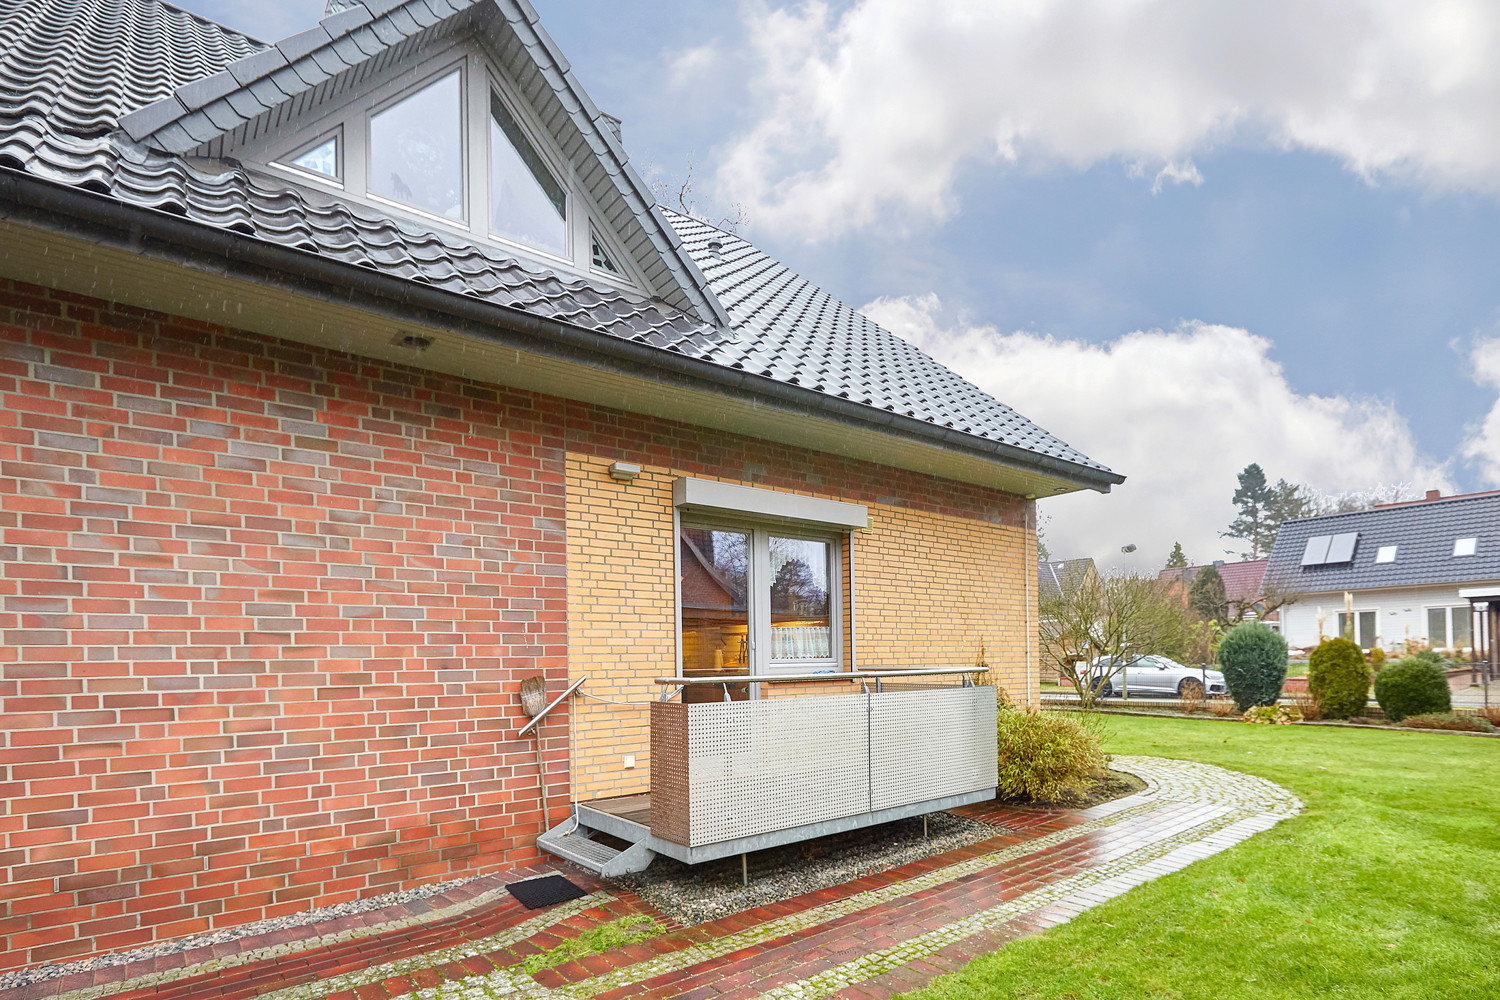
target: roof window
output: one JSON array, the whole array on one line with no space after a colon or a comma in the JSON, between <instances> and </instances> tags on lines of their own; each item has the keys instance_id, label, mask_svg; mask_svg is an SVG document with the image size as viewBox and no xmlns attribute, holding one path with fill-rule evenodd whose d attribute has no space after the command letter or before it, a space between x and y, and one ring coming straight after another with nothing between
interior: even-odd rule
<instances>
[{"instance_id":1,"label":"roof window","mask_svg":"<svg viewBox=\"0 0 1500 1000\"><path fill-rule=\"evenodd\" d=\"M516 119L497 94L491 93L491 228L494 233L560 256L567 254L566 193Z\"/></svg>"},{"instance_id":2,"label":"roof window","mask_svg":"<svg viewBox=\"0 0 1500 1000\"><path fill-rule=\"evenodd\" d=\"M385 197L441 217L458 220L464 217L463 131L460 72L453 72L369 118L369 181L371 194Z\"/></svg>"},{"instance_id":3,"label":"roof window","mask_svg":"<svg viewBox=\"0 0 1500 1000\"><path fill-rule=\"evenodd\" d=\"M1379 546L1374 563L1394 563L1395 561L1398 547L1395 545Z\"/></svg>"},{"instance_id":4,"label":"roof window","mask_svg":"<svg viewBox=\"0 0 1500 1000\"><path fill-rule=\"evenodd\" d=\"M619 270L608 253L597 233L591 231L591 263L593 267L614 274L618 274Z\"/></svg>"},{"instance_id":5,"label":"roof window","mask_svg":"<svg viewBox=\"0 0 1500 1000\"><path fill-rule=\"evenodd\" d=\"M1472 556L1476 554L1477 546L1477 539L1473 537L1455 539L1453 551L1453 557L1468 556Z\"/></svg>"},{"instance_id":6,"label":"roof window","mask_svg":"<svg viewBox=\"0 0 1500 1000\"><path fill-rule=\"evenodd\" d=\"M301 170L335 180L342 178L341 151L338 134L333 134L303 150L289 161L289 165Z\"/></svg>"},{"instance_id":7,"label":"roof window","mask_svg":"<svg viewBox=\"0 0 1500 1000\"><path fill-rule=\"evenodd\" d=\"M1301 563L1303 567L1318 565L1331 565L1351 562L1353 558L1358 536L1357 532L1332 535L1314 536L1307 541Z\"/></svg>"}]
</instances>

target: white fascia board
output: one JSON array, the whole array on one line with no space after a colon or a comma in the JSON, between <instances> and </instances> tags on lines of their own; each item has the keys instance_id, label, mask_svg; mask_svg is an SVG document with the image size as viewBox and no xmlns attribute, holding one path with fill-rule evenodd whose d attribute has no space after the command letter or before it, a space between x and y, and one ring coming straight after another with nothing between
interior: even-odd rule
<instances>
[{"instance_id":1,"label":"white fascia board","mask_svg":"<svg viewBox=\"0 0 1500 1000\"><path fill-rule=\"evenodd\" d=\"M673 482L673 505L683 511L728 514L797 522L846 530L868 527L868 509L861 505L721 482L683 477Z\"/></svg>"},{"instance_id":2,"label":"white fascia board","mask_svg":"<svg viewBox=\"0 0 1500 1000\"><path fill-rule=\"evenodd\" d=\"M1475 601L1500 601L1500 586L1491 585L1481 587L1463 588L1458 591L1460 598Z\"/></svg>"}]
</instances>

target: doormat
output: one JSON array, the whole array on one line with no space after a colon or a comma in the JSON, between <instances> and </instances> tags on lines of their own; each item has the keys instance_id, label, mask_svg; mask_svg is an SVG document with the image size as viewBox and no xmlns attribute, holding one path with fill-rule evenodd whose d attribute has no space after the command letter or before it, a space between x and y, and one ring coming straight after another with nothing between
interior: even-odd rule
<instances>
[{"instance_id":1,"label":"doormat","mask_svg":"<svg viewBox=\"0 0 1500 1000\"><path fill-rule=\"evenodd\" d=\"M561 875L555 874L508 884L506 888L522 905L530 909L545 907L580 898L586 895L585 891Z\"/></svg>"}]
</instances>

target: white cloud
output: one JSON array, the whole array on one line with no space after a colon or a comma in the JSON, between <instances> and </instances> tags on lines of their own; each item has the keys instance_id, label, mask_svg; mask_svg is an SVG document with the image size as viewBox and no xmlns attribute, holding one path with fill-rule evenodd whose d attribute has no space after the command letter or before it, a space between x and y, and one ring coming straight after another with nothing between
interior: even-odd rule
<instances>
[{"instance_id":1,"label":"white cloud","mask_svg":"<svg viewBox=\"0 0 1500 1000\"><path fill-rule=\"evenodd\" d=\"M813 236L859 227L898 213L938 219L953 211L953 180L965 162L988 160L1037 167L1060 163L1082 168L1103 160L1150 164L1160 180L1194 180L1188 157L1234 138L1330 154L1364 177L1392 176L1436 187L1500 191L1500 15L1494 0L1263 0L1254 4L1207 0L948 0L939 4L894 0L861 0L838 16L822 1L788 8L748 7L747 33L758 70L754 86L760 118L726 150L719 181L764 224Z\"/></svg>"},{"instance_id":2,"label":"white cloud","mask_svg":"<svg viewBox=\"0 0 1500 1000\"><path fill-rule=\"evenodd\" d=\"M717 40L682 50L671 58L669 66L669 77L671 85L674 89L680 89L692 85L718 66L723 57Z\"/></svg>"},{"instance_id":3,"label":"white cloud","mask_svg":"<svg viewBox=\"0 0 1500 1000\"><path fill-rule=\"evenodd\" d=\"M1471 427L1463 448L1463 457L1474 463L1480 474L1490 485L1500 487L1500 401L1497 401L1484 418L1476 425ZM1500 393L1500 338L1478 341L1471 354L1472 376L1480 385L1490 387Z\"/></svg>"},{"instance_id":4,"label":"white cloud","mask_svg":"<svg viewBox=\"0 0 1500 1000\"><path fill-rule=\"evenodd\" d=\"M1174 331L1137 331L1103 345L948 321L936 296L876 300L861 310L1064 440L1129 478L1109 495L1079 493L1047 501L1049 547L1056 556L1092 556L1104 566L1121 566L1120 546L1134 542L1139 551L1124 564L1142 572L1159 569L1177 540L1193 559L1234 558L1240 543L1217 536L1235 515L1231 500L1239 470L1258 461L1270 478L1309 483L1331 493L1409 480L1418 489L1454 489L1445 466L1420 455L1406 420L1386 402L1299 394L1290 386L1280 365L1270 358L1271 342L1241 329L1201 323L1187 323ZM1496 349L1494 375L1500 385L1500 349Z\"/></svg>"},{"instance_id":5,"label":"white cloud","mask_svg":"<svg viewBox=\"0 0 1500 1000\"><path fill-rule=\"evenodd\" d=\"M1155 176L1152 187L1152 194L1159 194L1165 183L1171 183L1175 185L1190 184L1195 187L1203 185L1204 177L1190 158L1181 162L1175 161L1169 161Z\"/></svg>"}]
</instances>

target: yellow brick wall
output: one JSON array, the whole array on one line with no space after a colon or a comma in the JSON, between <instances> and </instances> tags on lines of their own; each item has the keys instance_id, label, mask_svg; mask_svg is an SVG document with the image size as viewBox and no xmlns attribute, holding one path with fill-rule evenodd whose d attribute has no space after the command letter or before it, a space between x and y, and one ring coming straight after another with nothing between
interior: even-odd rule
<instances>
[{"instance_id":1,"label":"yellow brick wall","mask_svg":"<svg viewBox=\"0 0 1500 1000\"><path fill-rule=\"evenodd\" d=\"M590 677L584 690L622 705L581 697L572 710L572 771L577 800L645 792L649 786L649 704L662 690L652 679L675 672L675 573L671 488L678 471L646 465L632 483L615 482L608 474L610 459L569 452L566 463L569 644L570 678ZM1031 704L1036 696L1034 603L1034 571L1035 537L1025 528L871 503L871 531L853 533L855 649L860 669L973 666L983 644L991 682L1001 684L1015 701ZM844 602L844 657L850 657L849 601ZM1028 679L1026 640L1030 629L1033 666ZM843 556L846 595L850 568L847 548ZM626 755L635 756L636 768L623 768Z\"/></svg>"}]
</instances>

